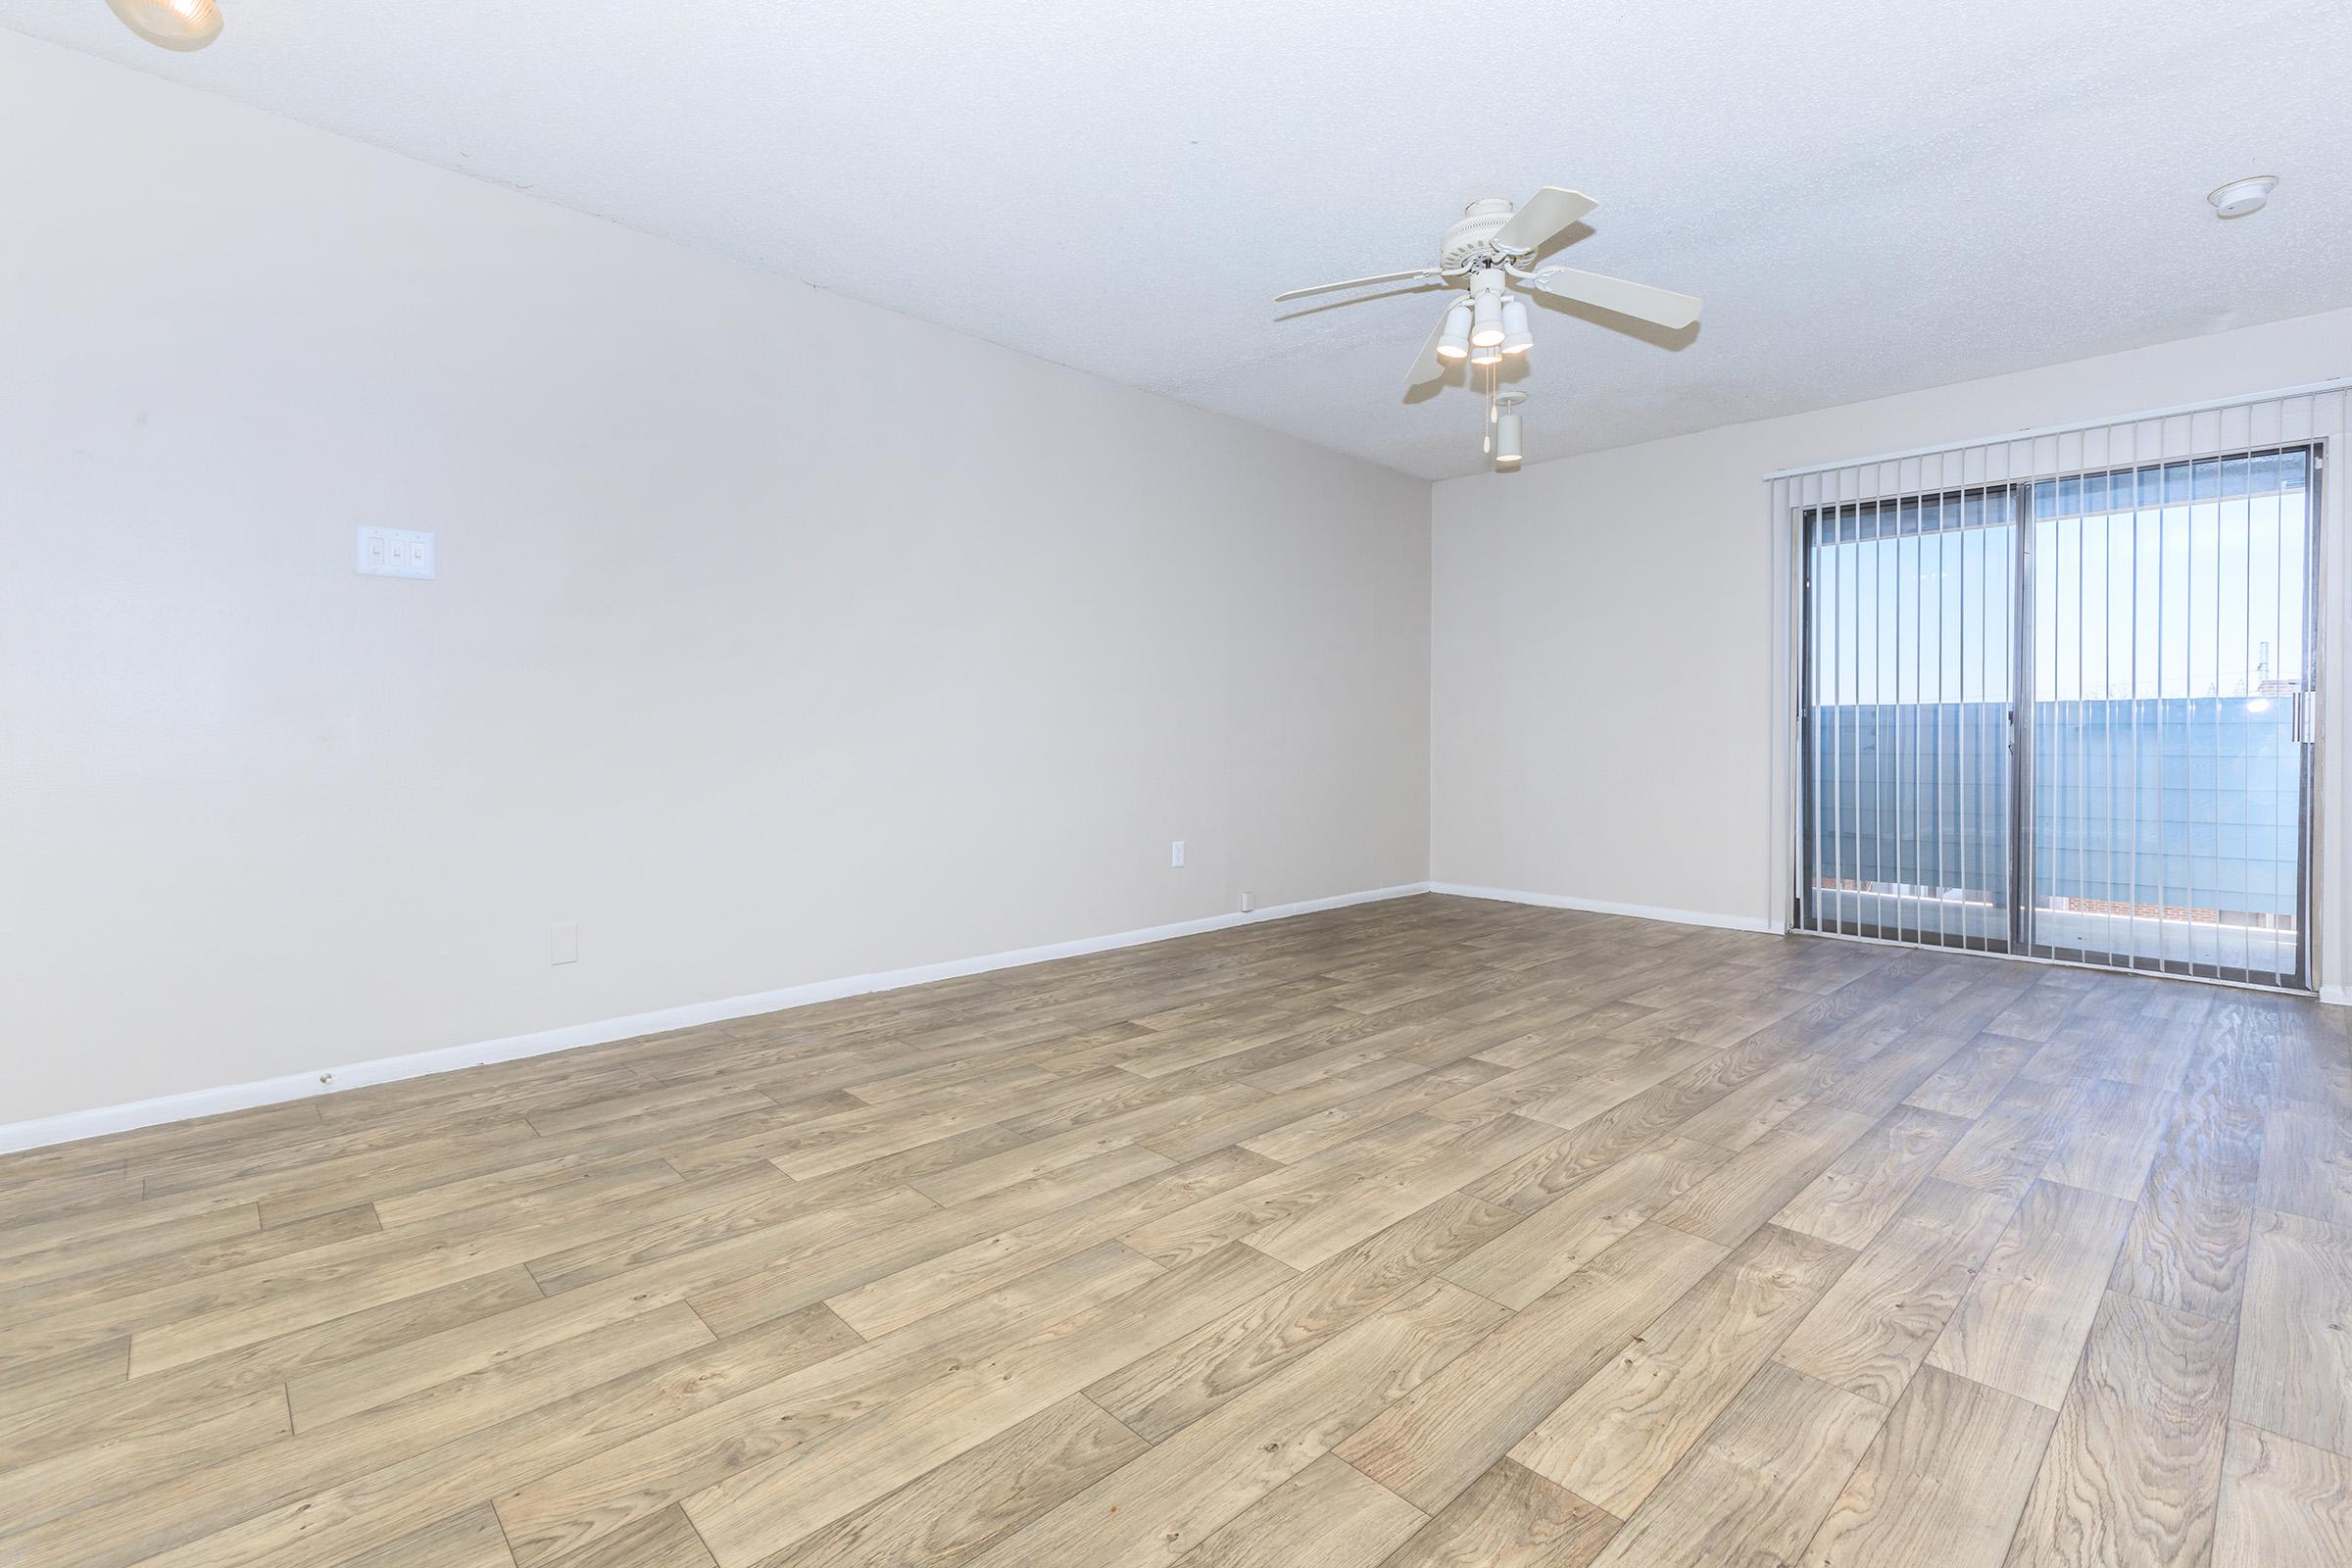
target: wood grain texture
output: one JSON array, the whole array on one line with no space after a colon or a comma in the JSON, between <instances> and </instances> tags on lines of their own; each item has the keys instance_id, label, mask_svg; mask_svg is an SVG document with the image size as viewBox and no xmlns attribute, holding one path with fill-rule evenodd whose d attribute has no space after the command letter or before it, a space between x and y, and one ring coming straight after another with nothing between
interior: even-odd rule
<instances>
[{"instance_id":1,"label":"wood grain texture","mask_svg":"<svg viewBox=\"0 0 2352 1568\"><path fill-rule=\"evenodd\" d=\"M1341 1446L1339 1455L1427 1511L1437 1512L1498 1461L1533 1428L1721 1262L1726 1250L1667 1227L1645 1224L1538 1300L1424 1386L1396 1402Z\"/></svg>"},{"instance_id":2,"label":"wood grain texture","mask_svg":"<svg viewBox=\"0 0 2352 1568\"><path fill-rule=\"evenodd\" d=\"M1852 1253L1801 1235L1765 1227L1644 1329L1635 1344L1585 1383L1512 1447L1509 1457L1627 1520L1772 1353L1781 1341L1851 1260Z\"/></svg>"},{"instance_id":3,"label":"wood grain texture","mask_svg":"<svg viewBox=\"0 0 2352 1568\"><path fill-rule=\"evenodd\" d=\"M2285 1564L2333 1564L2352 1561L2352 1458L2311 1446L2232 1421L2228 1437L2213 1563L2216 1568L2272 1568Z\"/></svg>"},{"instance_id":4,"label":"wood grain texture","mask_svg":"<svg viewBox=\"0 0 2352 1568\"><path fill-rule=\"evenodd\" d=\"M762 1568L842 1568L921 1563L930 1568L953 1568L1103 1475L1147 1451L1149 1445L1083 1397L1073 1396L1009 1428L880 1500L848 1515L765 1562Z\"/></svg>"},{"instance_id":5,"label":"wood grain texture","mask_svg":"<svg viewBox=\"0 0 2352 1568\"><path fill-rule=\"evenodd\" d=\"M1687 1564L1788 1561L1812 1534L1875 1435L1886 1412L1870 1402L1779 1365L1765 1365L1668 1474L1595 1560L1595 1568L1675 1568Z\"/></svg>"},{"instance_id":6,"label":"wood grain texture","mask_svg":"<svg viewBox=\"0 0 2352 1568\"><path fill-rule=\"evenodd\" d=\"M1383 1568L1584 1568L1604 1548L1621 1526L1615 1517L1506 1458L1486 1470L1390 1558Z\"/></svg>"},{"instance_id":7,"label":"wood grain texture","mask_svg":"<svg viewBox=\"0 0 2352 1568\"><path fill-rule=\"evenodd\" d=\"M2061 1404L2132 1208L2127 1201L2043 1180L2034 1184L1931 1350L1930 1363L2055 1409Z\"/></svg>"},{"instance_id":8,"label":"wood grain texture","mask_svg":"<svg viewBox=\"0 0 2352 1568\"><path fill-rule=\"evenodd\" d=\"M2256 1214L2244 1305L2240 1321L2230 1413L2239 1420L2338 1454L2352 1454L2352 1233L2295 1214L2262 1209Z\"/></svg>"},{"instance_id":9,"label":"wood grain texture","mask_svg":"<svg viewBox=\"0 0 2352 1568\"><path fill-rule=\"evenodd\" d=\"M886 993L0 1158L0 1559L13 1568L733 1568L1193 1561L1214 1568L1797 1561L1846 1565L2171 1560L2297 1565L2343 1555L2352 1296L2345 1170L2352 1075L2341 1019L2290 999L1924 953L1426 896Z\"/></svg>"},{"instance_id":10,"label":"wood grain texture","mask_svg":"<svg viewBox=\"0 0 2352 1568\"><path fill-rule=\"evenodd\" d=\"M1426 1515L1327 1453L1210 1536L1183 1558L1189 1568L1365 1568L1386 1561L1401 1543L1428 1522Z\"/></svg>"},{"instance_id":11,"label":"wood grain texture","mask_svg":"<svg viewBox=\"0 0 2352 1568\"><path fill-rule=\"evenodd\" d=\"M1781 1348L1777 1358L1788 1366L1883 1404L1893 1405L1941 1334L2019 1204L2002 1191L1965 1188L1931 1178L1872 1241Z\"/></svg>"},{"instance_id":12,"label":"wood grain texture","mask_svg":"<svg viewBox=\"0 0 2352 1568\"><path fill-rule=\"evenodd\" d=\"M2105 1295L2029 1500L2008 1563L2014 1568L2089 1564L2138 1565L2206 1562L2212 1552L2234 1346L2233 1325L2112 1292Z\"/></svg>"},{"instance_id":13,"label":"wood grain texture","mask_svg":"<svg viewBox=\"0 0 2352 1568\"><path fill-rule=\"evenodd\" d=\"M1910 1383L1823 1519L1800 1559L1809 1568L1996 1568L2005 1557L2057 1416L2050 1409L1932 1367L1922 1367Z\"/></svg>"}]
</instances>

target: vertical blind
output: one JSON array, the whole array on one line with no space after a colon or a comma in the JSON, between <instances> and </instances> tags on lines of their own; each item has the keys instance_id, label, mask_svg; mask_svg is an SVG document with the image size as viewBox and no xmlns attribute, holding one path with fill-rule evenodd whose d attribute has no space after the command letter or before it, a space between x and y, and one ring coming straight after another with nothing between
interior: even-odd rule
<instances>
[{"instance_id":1,"label":"vertical blind","mask_svg":"<svg viewBox=\"0 0 2352 1568\"><path fill-rule=\"evenodd\" d=\"M1775 476L1768 483L1770 517L1794 545L1796 744L1791 750L1797 928L2292 987L2308 984L2310 726L2319 639L2312 610L2320 454L2344 427L2346 392L2333 388Z\"/></svg>"}]
</instances>

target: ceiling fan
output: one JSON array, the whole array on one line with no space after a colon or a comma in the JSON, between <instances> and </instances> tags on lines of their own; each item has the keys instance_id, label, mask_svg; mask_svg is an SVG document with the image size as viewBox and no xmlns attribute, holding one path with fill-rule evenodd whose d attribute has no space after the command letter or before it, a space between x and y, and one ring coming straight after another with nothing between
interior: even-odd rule
<instances>
[{"instance_id":1,"label":"ceiling fan","mask_svg":"<svg viewBox=\"0 0 2352 1568\"><path fill-rule=\"evenodd\" d=\"M1512 286L1587 304L1672 329L1687 328L1698 318L1702 301L1685 294L1556 265L1533 266L1538 250L1598 206L1592 198L1563 187L1545 186L1516 210L1508 200L1495 197L1473 202L1441 238L1439 265L1288 291L1276 297L1277 303L1339 290L1434 278L1466 291L1446 308L1406 376L1408 389L1439 379L1449 361L1489 368L1490 426L1502 418L1492 374L1504 358L1524 355L1533 345L1525 300ZM1491 427L1486 445L1505 466L1516 462L1516 440L1505 459Z\"/></svg>"}]
</instances>

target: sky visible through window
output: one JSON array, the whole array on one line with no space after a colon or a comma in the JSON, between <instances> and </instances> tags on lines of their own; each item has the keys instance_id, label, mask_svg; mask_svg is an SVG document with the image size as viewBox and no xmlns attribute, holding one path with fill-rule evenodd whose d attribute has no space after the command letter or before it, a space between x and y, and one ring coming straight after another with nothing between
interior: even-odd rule
<instances>
[{"instance_id":1,"label":"sky visible through window","mask_svg":"<svg viewBox=\"0 0 2352 1568\"><path fill-rule=\"evenodd\" d=\"M2039 702L2267 696L2284 693L2304 683L2307 489L2295 488L2034 518L2034 697ZM2011 606L2018 530L2000 494L1992 520L1888 537L1841 539L1814 547L1814 699L1821 706L2011 702L2013 686Z\"/></svg>"}]
</instances>

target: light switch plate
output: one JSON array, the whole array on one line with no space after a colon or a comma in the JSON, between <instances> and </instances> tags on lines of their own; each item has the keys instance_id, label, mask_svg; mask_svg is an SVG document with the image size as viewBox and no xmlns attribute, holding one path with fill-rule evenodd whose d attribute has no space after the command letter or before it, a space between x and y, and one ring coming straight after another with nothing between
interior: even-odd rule
<instances>
[{"instance_id":1,"label":"light switch plate","mask_svg":"<svg viewBox=\"0 0 2352 1568\"><path fill-rule=\"evenodd\" d=\"M435 535L430 532L359 525L356 532L356 568L361 574L417 579L435 578Z\"/></svg>"}]
</instances>

